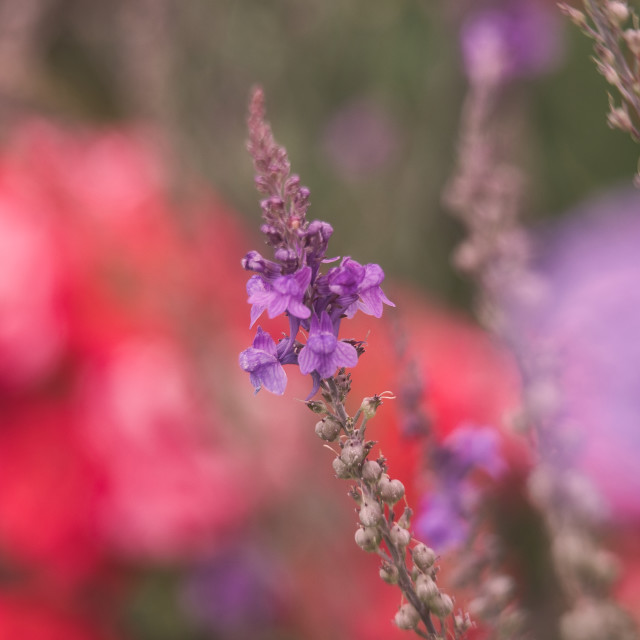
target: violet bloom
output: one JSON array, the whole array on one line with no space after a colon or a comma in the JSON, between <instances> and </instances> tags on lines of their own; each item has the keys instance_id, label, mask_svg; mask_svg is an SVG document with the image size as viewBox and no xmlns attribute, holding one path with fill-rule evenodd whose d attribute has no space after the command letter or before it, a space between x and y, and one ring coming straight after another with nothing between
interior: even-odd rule
<instances>
[{"instance_id":1,"label":"violet bloom","mask_svg":"<svg viewBox=\"0 0 640 640\"><path fill-rule=\"evenodd\" d=\"M282 395L285 391L287 380L285 372L277 357L277 346L269 334L258 327L252 346L241 353L239 357L239 363L242 369L250 373L250 380L257 393L262 387L275 394Z\"/></svg>"},{"instance_id":2,"label":"violet bloom","mask_svg":"<svg viewBox=\"0 0 640 640\"><path fill-rule=\"evenodd\" d=\"M383 308L383 304L395 307L395 304L389 300L381 289L380 285L384 279L385 275L382 269L379 265L372 263L364 266L365 274L359 288L359 299L357 302L357 307L366 314L379 318L382 316ZM352 316L347 313L348 318Z\"/></svg>"},{"instance_id":3,"label":"violet bloom","mask_svg":"<svg viewBox=\"0 0 640 640\"><path fill-rule=\"evenodd\" d=\"M278 277L270 284L266 284L262 290L254 283L249 297L248 302L257 307L255 311L252 307L252 320L255 312L257 317L267 308L269 318L274 318L286 311L299 318L305 319L310 317L311 311L303 302L304 297L311 280L311 268L304 267L295 273Z\"/></svg>"},{"instance_id":4,"label":"violet bloom","mask_svg":"<svg viewBox=\"0 0 640 640\"><path fill-rule=\"evenodd\" d=\"M358 358L356 349L350 344L338 340L334 333L334 329L329 315L323 311L320 320L314 315L311 320L310 333L306 344L299 353L298 360L301 373L307 375L315 370L322 379L332 376L338 367L352 367L357 364Z\"/></svg>"},{"instance_id":5,"label":"violet bloom","mask_svg":"<svg viewBox=\"0 0 640 640\"><path fill-rule=\"evenodd\" d=\"M469 519L478 499L478 490L469 476L476 470L482 470L494 478L499 477L507 467L499 450L499 436L495 430L488 428L459 427L450 435L433 455L433 467L437 480L437 488L424 496L422 509L416 521L416 531L432 546L440 551L456 546L464 542L469 528Z\"/></svg>"},{"instance_id":6,"label":"violet bloom","mask_svg":"<svg viewBox=\"0 0 640 640\"><path fill-rule=\"evenodd\" d=\"M582 207L548 232L539 242L540 268L548 283L548 295L537 311L520 314L515 320L523 330L518 333L523 336L532 335L543 341L550 341L559 356L556 365L558 391L565 421L556 428L563 429L575 446L556 461L564 470L572 464L588 475L610 505L614 518L640 518L640 475L637 470L640 453L640 286L640 252L638 246L640 235L640 198L635 190L610 193ZM518 347L527 356L531 347L524 340Z\"/></svg>"},{"instance_id":7,"label":"violet bloom","mask_svg":"<svg viewBox=\"0 0 640 640\"><path fill-rule=\"evenodd\" d=\"M426 540L431 547L440 552L456 547L464 543L467 537L469 529L469 523L462 512L456 495L444 492L431 494L424 499L420 509L420 513L414 524L416 532L422 540Z\"/></svg>"},{"instance_id":8,"label":"violet bloom","mask_svg":"<svg viewBox=\"0 0 640 640\"><path fill-rule=\"evenodd\" d=\"M479 10L471 14L463 26L461 34L461 43L465 69L471 81L502 81L521 76L535 75L549 71L556 65L561 56L562 46L559 17L553 9L536 0L500 0L491 8Z\"/></svg>"},{"instance_id":9,"label":"violet bloom","mask_svg":"<svg viewBox=\"0 0 640 640\"><path fill-rule=\"evenodd\" d=\"M328 287L331 292L340 296L349 296L356 295L363 280L365 275L365 268L356 261L349 257L345 257L340 266L330 269L327 275L327 279Z\"/></svg>"}]
</instances>

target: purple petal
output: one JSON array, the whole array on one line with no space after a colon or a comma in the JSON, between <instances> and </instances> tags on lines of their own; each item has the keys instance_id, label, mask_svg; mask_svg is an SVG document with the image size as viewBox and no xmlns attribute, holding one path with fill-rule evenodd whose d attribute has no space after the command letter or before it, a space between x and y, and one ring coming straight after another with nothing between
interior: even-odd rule
<instances>
[{"instance_id":1,"label":"purple petal","mask_svg":"<svg viewBox=\"0 0 640 640\"><path fill-rule=\"evenodd\" d=\"M301 373L305 375L310 373L317 368L318 361L317 356L313 352L308 346L304 346L301 350L298 356L298 362L300 369Z\"/></svg>"},{"instance_id":2,"label":"purple petal","mask_svg":"<svg viewBox=\"0 0 640 640\"><path fill-rule=\"evenodd\" d=\"M287 308L292 315L299 318L305 319L311 316L311 312L309 308L302 303L301 301L291 298Z\"/></svg>"},{"instance_id":3,"label":"purple petal","mask_svg":"<svg viewBox=\"0 0 640 640\"><path fill-rule=\"evenodd\" d=\"M327 312L323 311L320 321L319 332L325 333L329 333L333 334L333 325L329 316Z\"/></svg>"},{"instance_id":4,"label":"purple petal","mask_svg":"<svg viewBox=\"0 0 640 640\"><path fill-rule=\"evenodd\" d=\"M276 355L276 346L275 342L268 332L263 331L261 327L258 327L256 335L253 342L253 348L261 350L275 357Z\"/></svg>"},{"instance_id":5,"label":"purple petal","mask_svg":"<svg viewBox=\"0 0 640 640\"><path fill-rule=\"evenodd\" d=\"M360 286L363 289L367 289L371 287L380 285L385 277L384 271L382 269L378 264L371 263L364 266L365 270L365 274Z\"/></svg>"},{"instance_id":6,"label":"purple petal","mask_svg":"<svg viewBox=\"0 0 640 640\"><path fill-rule=\"evenodd\" d=\"M277 362L276 357L261 350L251 347L240 353L239 358L240 367L245 371L252 373L261 367L267 365Z\"/></svg>"},{"instance_id":7,"label":"purple petal","mask_svg":"<svg viewBox=\"0 0 640 640\"><path fill-rule=\"evenodd\" d=\"M357 365L358 361L358 357L356 349L350 344L342 341L338 341L334 354L334 361L337 362L337 367L352 367Z\"/></svg>"},{"instance_id":8,"label":"purple petal","mask_svg":"<svg viewBox=\"0 0 640 640\"><path fill-rule=\"evenodd\" d=\"M298 286L299 290L303 295L309 285L311 280L312 272L310 267L306 266L301 269L293 275L295 281Z\"/></svg>"},{"instance_id":9,"label":"purple petal","mask_svg":"<svg viewBox=\"0 0 640 640\"><path fill-rule=\"evenodd\" d=\"M290 298L286 295L281 295L273 291L272 296L267 308L268 312L268 316L272 319L284 313L287 307Z\"/></svg>"},{"instance_id":10,"label":"purple petal","mask_svg":"<svg viewBox=\"0 0 640 640\"><path fill-rule=\"evenodd\" d=\"M261 368L260 375L264 388L277 395L282 395L285 390L287 382L287 377L282 366L279 362L274 362L276 363Z\"/></svg>"}]
</instances>

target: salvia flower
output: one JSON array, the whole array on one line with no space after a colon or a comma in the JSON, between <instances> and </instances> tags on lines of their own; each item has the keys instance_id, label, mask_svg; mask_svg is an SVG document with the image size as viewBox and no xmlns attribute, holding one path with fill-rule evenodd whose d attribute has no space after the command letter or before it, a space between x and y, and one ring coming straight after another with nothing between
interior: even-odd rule
<instances>
[{"instance_id":1,"label":"salvia flower","mask_svg":"<svg viewBox=\"0 0 640 640\"><path fill-rule=\"evenodd\" d=\"M263 387L275 394L279 395L283 394L286 386L286 375L277 357L276 344L269 334L258 327L257 333L254 339L252 347L245 350L239 355L239 362L242 369L250 373L250 380L257 392Z\"/></svg>"}]
</instances>

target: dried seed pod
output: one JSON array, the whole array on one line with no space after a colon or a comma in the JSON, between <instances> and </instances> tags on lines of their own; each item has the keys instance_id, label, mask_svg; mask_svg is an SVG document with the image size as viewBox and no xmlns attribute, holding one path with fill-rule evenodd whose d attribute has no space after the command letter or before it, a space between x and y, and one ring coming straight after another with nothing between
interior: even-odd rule
<instances>
[{"instance_id":1,"label":"dried seed pod","mask_svg":"<svg viewBox=\"0 0 640 640\"><path fill-rule=\"evenodd\" d=\"M411 539L411 535L409 531L395 524L391 529L389 536L393 544L399 547L407 547Z\"/></svg>"},{"instance_id":2,"label":"dried seed pod","mask_svg":"<svg viewBox=\"0 0 640 640\"><path fill-rule=\"evenodd\" d=\"M368 460L363 463L362 469L362 476L363 480L374 483L378 481L382 473L382 468L380 464L376 461L372 460Z\"/></svg>"},{"instance_id":3,"label":"dried seed pod","mask_svg":"<svg viewBox=\"0 0 640 640\"><path fill-rule=\"evenodd\" d=\"M379 574L381 579L389 584L397 584L398 578L399 573L397 567L391 564L384 562L380 569Z\"/></svg>"},{"instance_id":4,"label":"dried seed pod","mask_svg":"<svg viewBox=\"0 0 640 640\"><path fill-rule=\"evenodd\" d=\"M373 527L377 525L382 518L382 512L378 502L365 502L359 512L359 518L361 523L366 527Z\"/></svg>"},{"instance_id":5,"label":"dried seed pod","mask_svg":"<svg viewBox=\"0 0 640 640\"><path fill-rule=\"evenodd\" d=\"M421 571L425 572L429 570L433 565L435 563L436 557L434 550L428 547L424 543L420 543L414 547L412 551L413 562Z\"/></svg>"},{"instance_id":6,"label":"dried seed pod","mask_svg":"<svg viewBox=\"0 0 640 640\"><path fill-rule=\"evenodd\" d=\"M396 613L394 621L397 627L404 630L409 630L413 629L418 625L420 618L418 611L409 603L404 603Z\"/></svg>"},{"instance_id":7,"label":"dried seed pod","mask_svg":"<svg viewBox=\"0 0 640 640\"><path fill-rule=\"evenodd\" d=\"M375 527L359 527L355 533L355 542L364 550L370 552L375 552L379 545L381 538L379 530Z\"/></svg>"},{"instance_id":8,"label":"dried seed pod","mask_svg":"<svg viewBox=\"0 0 640 640\"><path fill-rule=\"evenodd\" d=\"M446 594L440 593L430 601L428 605L431 612L439 618L445 618L452 613L454 606L452 598Z\"/></svg>"},{"instance_id":9,"label":"dried seed pod","mask_svg":"<svg viewBox=\"0 0 640 640\"><path fill-rule=\"evenodd\" d=\"M344 444L340 457L345 464L350 467L356 466L362 462L366 454L365 448L363 445L362 441L356 438L349 438Z\"/></svg>"},{"instance_id":10,"label":"dried seed pod","mask_svg":"<svg viewBox=\"0 0 640 640\"><path fill-rule=\"evenodd\" d=\"M351 477L350 471L348 466L338 457L333 459L332 465L334 470L337 478L343 479L347 479Z\"/></svg>"},{"instance_id":11,"label":"dried seed pod","mask_svg":"<svg viewBox=\"0 0 640 640\"><path fill-rule=\"evenodd\" d=\"M316 423L315 432L321 439L329 442L333 442L339 437L341 430L341 426L339 422L331 417L328 416Z\"/></svg>"},{"instance_id":12,"label":"dried seed pod","mask_svg":"<svg viewBox=\"0 0 640 640\"><path fill-rule=\"evenodd\" d=\"M416 593L422 602L428 604L440 595L440 592L437 585L431 577L422 573L416 580Z\"/></svg>"},{"instance_id":13,"label":"dried seed pod","mask_svg":"<svg viewBox=\"0 0 640 640\"><path fill-rule=\"evenodd\" d=\"M405 495L405 489L403 484L399 480L395 479L391 480L387 474L383 474L378 484L378 490L383 501L391 505L399 501Z\"/></svg>"}]
</instances>

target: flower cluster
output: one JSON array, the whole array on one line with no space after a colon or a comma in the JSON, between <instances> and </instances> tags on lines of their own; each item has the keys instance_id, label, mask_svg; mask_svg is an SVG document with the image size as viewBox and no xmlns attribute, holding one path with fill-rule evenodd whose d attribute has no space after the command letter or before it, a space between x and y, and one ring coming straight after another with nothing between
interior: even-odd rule
<instances>
[{"instance_id":1,"label":"flower cluster","mask_svg":"<svg viewBox=\"0 0 640 640\"><path fill-rule=\"evenodd\" d=\"M267 196L261 203L264 222L261 228L266 237L266 242L274 251L274 259L267 259L256 251L251 251L242 259L242 267L255 273L247 283L248 301L251 305L251 327L265 311L271 319L286 313L289 320L289 334L276 344L272 337L259 326L251 347L240 353L240 366L250 374L251 383L257 391L263 387L275 394L284 394L287 379L282 365L289 364L298 365L304 375L311 374L313 380L312 397L319 388L320 381L333 375L338 368L356 366L359 354L359 344L338 339L340 324L343 317L352 318L358 310L376 317L381 317L384 304L395 306L385 295L380 287L385 274L378 264L363 265L347 256L338 265L321 274L321 264L334 261L326 258L328 243L333 231L329 224L320 220L306 221L306 215L309 205L309 190L300 184L299 176L291 174L286 150L275 143L270 127L264 118L264 96L259 88L253 94L250 107L248 148L254 160L257 190ZM305 345L296 339L302 329L308 334Z\"/></svg>"}]
</instances>

